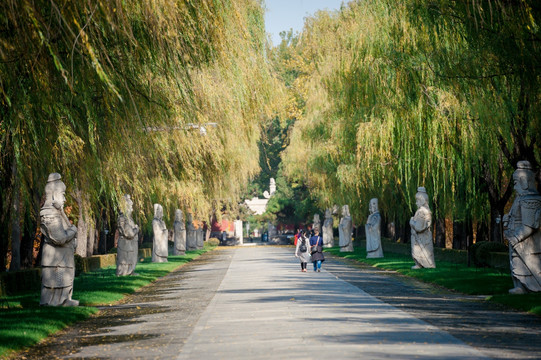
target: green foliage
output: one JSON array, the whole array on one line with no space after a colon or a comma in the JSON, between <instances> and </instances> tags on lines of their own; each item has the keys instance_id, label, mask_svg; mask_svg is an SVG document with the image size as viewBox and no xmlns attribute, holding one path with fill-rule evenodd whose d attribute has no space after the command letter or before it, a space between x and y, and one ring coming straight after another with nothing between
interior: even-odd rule
<instances>
[{"instance_id":1,"label":"green foliage","mask_svg":"<svg viewBox=\"0 0 541 360\"><path fill-rule=\"evenodd\" d=\"M488 242L484 241L479 243L479 245L475 249L475 255L474 262L476 266L488 266L490 258L490 252L508 252L509 248L505 244L494 242ZM474 251L471 248L470 251Z\"/></svg>"},{"instance_id":2,"label":"green foliage","mask_svg":"<svg viewBox=\"0 0 541 360\"><path fill-rule=\"evenodd\" d=\"M125 193L132 194L136 221L143 224L152 217L152 203L160 202L166 215L178 208L193 212L196 219L208 220L215 199L227 199L234 204L249 180L258 172L258 141L264 120L273 118L281 89L265 56L265 35L262 4L256 0L220 0L201 3L188 1L120 1L89 2L8 0L0 3L0 129L1 229L8 228L12 192L21 192L24 206L23 214L38 207L47 175L51 172L60 172L67 187L67 204L73 207L72 216L77 224L80 212L91 217L105 208L113 219L119 198ZM202 136L188 124L204 124L217 123L217 127L206 126L207 136ZM18 178L12 176L14 167L18 170Z\"/></svg>"},{"instance_id":3,"label":"green foliage","mask_svg":"<svg viewBox=\"0 0 541 360\"><path fill-rule=\"evenodd\" d=\"M406 221L414 211L414 196L417 186L426 186L435 216L484 221L502 211L510 195L510 174L518 159L528 159L536 168L541 160L541 152L536 139L541 127L539 103L539 45L537 41L541 9L530 1L512 4L501 1L429 2L412 0L401 2L377 0L368 2L352 1L335 12L319 12L307 19L298 41L290 42L285 38L278 51L296 77L287 90L297 107L295 121L288 147L284 152L284 170L288 178L302 179L322 208L348 203L355 221L366 220L369 198L378 197L383 215L400 223Z\"/></svg>"}]
</instances>

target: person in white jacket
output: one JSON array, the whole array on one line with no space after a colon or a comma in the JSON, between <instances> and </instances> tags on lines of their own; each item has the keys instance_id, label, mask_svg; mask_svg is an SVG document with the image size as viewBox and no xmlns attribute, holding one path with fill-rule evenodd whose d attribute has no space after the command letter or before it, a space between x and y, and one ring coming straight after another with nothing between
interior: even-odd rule
<instances>
[{"instance_id":1,"label":"person in white jacket","mask_svg":"<svg viewBox=\"0 0 541 360\"><path fill-rule=\"evenodd\" d=\"M306 272L307 263L311 261L311 257L309 249L310 249L309 241L304 231L302 231L299 236L296 247L295 254L296 257L299 258L301 265L301 271Z\"/></svg>"}]
</instances>

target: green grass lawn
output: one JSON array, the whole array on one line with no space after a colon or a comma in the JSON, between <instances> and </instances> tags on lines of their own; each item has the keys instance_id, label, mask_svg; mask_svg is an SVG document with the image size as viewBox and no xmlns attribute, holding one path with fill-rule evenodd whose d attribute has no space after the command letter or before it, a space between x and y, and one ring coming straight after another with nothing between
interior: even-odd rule
<instances>
[{"instance_id":1,"label":"green grass lawn","mask_svg":"<svg viewBox=\"0 0 541 360\"><path fill-rule=\"evenodd\" d=\"M152 263L149 258L137 264L136 271L139 275L118 277L115 274L115 267L110 267L77 276L74 282L74 292L73 299L80 301L80 307L39 307L40 295L38 291L16 294L2 298L0 302L0 358L7 356L12 352L35 344L50 335L78 321L84 320L99 310L95 306L112 304L120 300L127 295L165 275L213 248L209 246L202 250L189 251L183 256L168 256L168 263Z\"/></svg>"},{"instance_id":2,"label":"green grass lawn","mask_svg":"<svg viewBox=\"0 0 541 360\"><path fill-rule=\"evenodd\" d=\"M513 287L512 279L508 272L502 272L495 269L468 267L462 264L458 264L436 260L437 269L425 269L411 270L414 263L411 256L386 252L384 259L366 259L366 250L361 247L356 247L353 253L341 253L338 247L325 249L325 251L337 256L351 259L380 268L396 271L404 275L416 278L423 281L439 285L452 290L471 295L486 295L487 300L496 302L512 308L541 315L541 293L536 293L521 295L509 295L507 291Z\"/></svg>"}]
</instances>

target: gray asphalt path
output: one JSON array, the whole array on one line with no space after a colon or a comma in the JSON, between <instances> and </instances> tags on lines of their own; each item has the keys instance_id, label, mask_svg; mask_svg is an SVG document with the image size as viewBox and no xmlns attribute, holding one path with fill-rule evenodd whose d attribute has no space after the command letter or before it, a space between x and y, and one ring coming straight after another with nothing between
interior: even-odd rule
<instances>
[{"instance_id":1,"label":"gray asphalt path","mask_svg":"<svg viewBox=\"0 0 541 360\"><path fill-rule=\"evenodd\" d=\"M386 304L355 286L334 276L326 271L301 273L297 262L292 256L292 250L285 248L244 248L235 251L231 264L216 294L196 325L177 359L357 359L361 357L371 359L485 359L481 353L449 334L390 305Z\"/></svg>"},{"instance_id":2,"label":"gray asphalt path","mask_svg":"<svg viewBox=\"0 0 541 360\"><path fill-rule=\"evenodd\" d=\"M30 359L326 359L432 359L541 358L541 321L535 316L495 309L474 298L450 294L387 272L351 264L341 259L328 257L320 274L312 271L303 274L291 248L263 246L220 249L206 254L127 298L120 304L102 309L99 314L56 335L16 357Z\"/></svg>"}]
</instances>

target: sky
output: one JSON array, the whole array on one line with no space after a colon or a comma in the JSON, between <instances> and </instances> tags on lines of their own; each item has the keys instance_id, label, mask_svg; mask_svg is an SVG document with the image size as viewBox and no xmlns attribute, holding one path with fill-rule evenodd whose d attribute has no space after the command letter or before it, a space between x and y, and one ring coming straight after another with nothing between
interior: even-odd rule
<instances>
[{"instance_id":1,"label":"sky","mask_svg":"<svg viewBox=\"0 0 541 360\"><path fill-rule=\"evenodd\" d=\"M271 35L272 42L274 46L278 45L281 40L279 33L282 31L286 31L292 28L296 32L300 32L303 27L305 16L312 15L318 10L332 10L339 9L341 4L345 0L264 0L266 9L265 20L266 31Z\"/></svg>"}]
</instances>

